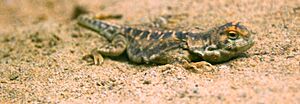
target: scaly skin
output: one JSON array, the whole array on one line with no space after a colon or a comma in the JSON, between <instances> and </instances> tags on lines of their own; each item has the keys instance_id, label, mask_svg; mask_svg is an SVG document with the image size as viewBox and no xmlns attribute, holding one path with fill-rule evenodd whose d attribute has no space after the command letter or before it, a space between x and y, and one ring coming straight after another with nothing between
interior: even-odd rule
<instances>
[{"instance_id":1,"label":"scaly skin","mask_svg":"<svg viewBox=\"0 0 300 104\"><path fill-rule=\"evenodd\" d=\"M85 27L95 31L106 38L111 43L98 48L97 48L92 51L92 55L94 59L94 64L101 64L103 61L102 55L109 56L118 56L123 53L126 52L129 58L133 62L137 63L141 63L172 64L179 64L185 68L189 69L192 68L195 72L211 71L211 69L199 69L208 66L212 66L208 63L218 63L230 60L231 59L244 52L253 46L254 42L252 37L248 29L239 22L230 22L218 27L213 28L206 32L201 33L197 33L181 31L155 31L138 29L129 27L110 24L97 19L91 16L83 15L78 18L78 24ZM201 60L205 60L201 62L197 62Z\"/></svg>"}]
</instances>

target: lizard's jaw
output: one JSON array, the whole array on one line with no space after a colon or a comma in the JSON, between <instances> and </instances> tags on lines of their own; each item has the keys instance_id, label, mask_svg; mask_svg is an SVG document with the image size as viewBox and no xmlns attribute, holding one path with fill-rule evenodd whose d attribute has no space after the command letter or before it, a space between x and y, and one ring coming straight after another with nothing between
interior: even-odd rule
<instances>
[{"instance_id":1,"label":"lizard's jaw","mask_svg":"<svg viewBox=\"0 0 300 104\"><path fill-rule=\"evenodd\" d=\"M249 49L253 46L255 42L251 39L247 40L241 39L239 40L229 41L229 43L225 45L224 49L235 53L238 54L238 53L242 53Z\"/></svg>"}]
</instances>

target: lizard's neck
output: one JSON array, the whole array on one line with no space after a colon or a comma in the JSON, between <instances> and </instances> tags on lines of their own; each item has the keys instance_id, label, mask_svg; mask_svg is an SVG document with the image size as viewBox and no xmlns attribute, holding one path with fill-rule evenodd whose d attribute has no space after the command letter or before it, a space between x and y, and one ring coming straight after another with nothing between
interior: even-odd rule
<instances>
[{"instance_id":1,"label":"lizard's neck","mask_svg":"<svg viewBox=\"0 0 300 104\"><path fill-rule=\"evenodd\" d=\"M215 43L213 42L211 34L210 35L207 31L207 33L188 33L187 37L186 38L187 44L189 48L197 48L198 50L200 49L204 49L204 48L213 44Z\"/></svg>"}]
</instances>

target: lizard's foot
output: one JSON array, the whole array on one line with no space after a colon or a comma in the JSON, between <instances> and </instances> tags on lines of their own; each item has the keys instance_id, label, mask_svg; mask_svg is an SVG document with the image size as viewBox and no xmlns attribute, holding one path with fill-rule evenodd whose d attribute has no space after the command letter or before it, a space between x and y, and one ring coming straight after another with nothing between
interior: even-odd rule
<instances>
[{"instance_id":1,"label":"lizard's foot","mask_svg":"<svg viewBox=\"0 0 300 104\"><path fill-rule=\"evenodd\" d=\"M191 63L184 63L182 66L186 69L196 73L212 72L216 72L217 70L214 66L207 62L203 61L199 62Z\"/></svg>"},{"instance_id":2,"label":"lizard's foot","mask_svg":"<svg viewBox=\"0 0 300 104\"><path fill-rule=\"evenodd\" d=\"M88 61L86 62L90 65L101 65L102 64L104 60L101 54L99 53L94 52L96 51L92 51L92 54L87 55L82 58L83 60Z\"/></svg>"},{"instance_id":3,"label":"lizard's foot","mask_svg":"<svg viewBox=\"0 0 300 104\"><path fill-rule=\"evenodd\" d=\"M102 64L104 60L101 54L93 54L93 58L95 66L96 65L101 65Z\"/></svg>"},{"instance_id":4,"label":"lizard's foot","mask_svg":"<svg viewBox=\"0 0 300 104\"><path fill-rule=\"evenodd\" d=\"M91 52L93 60L95 65L101 65L102 64L104 60L102 56L98 51L97 48L93 50L91 51L93 52Z\"/></svg>"}]
</instances>

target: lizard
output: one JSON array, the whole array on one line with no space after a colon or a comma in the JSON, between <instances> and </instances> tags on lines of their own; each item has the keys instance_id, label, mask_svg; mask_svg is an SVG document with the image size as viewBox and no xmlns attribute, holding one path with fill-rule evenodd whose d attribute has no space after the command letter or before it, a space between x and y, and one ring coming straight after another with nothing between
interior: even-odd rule
<instances>
[{"instance_id":1,"label":"lizard","mask_svg":"<svg viewBox=\"0 0 300 104\"><path fill-rule=\"evenodd\" d=\"M103 36L110 42L102 46L97 47L91 51L91 55L93 59L93 64L100 65L104 62L103 56L120 56L123 52L128 56L129 60L135 63L142 64L174 64L179 65L187 69L193 69L193 71L197 72L214 71L210 68L206 68L212 66L211 63L221 63L229 60L236 57L240 54L248 50L254 45L254 41L253 36L249 30L240 22L229 22L222 25L213 27L207 31L201 32L178 31L172 30L157 30L133 28L129 26L123 26L109 23L102 20L96 18L96 16L86 15L82 15L77 18L77 22L79 25L94 31Z\"/></svg>"}]
</instances>

